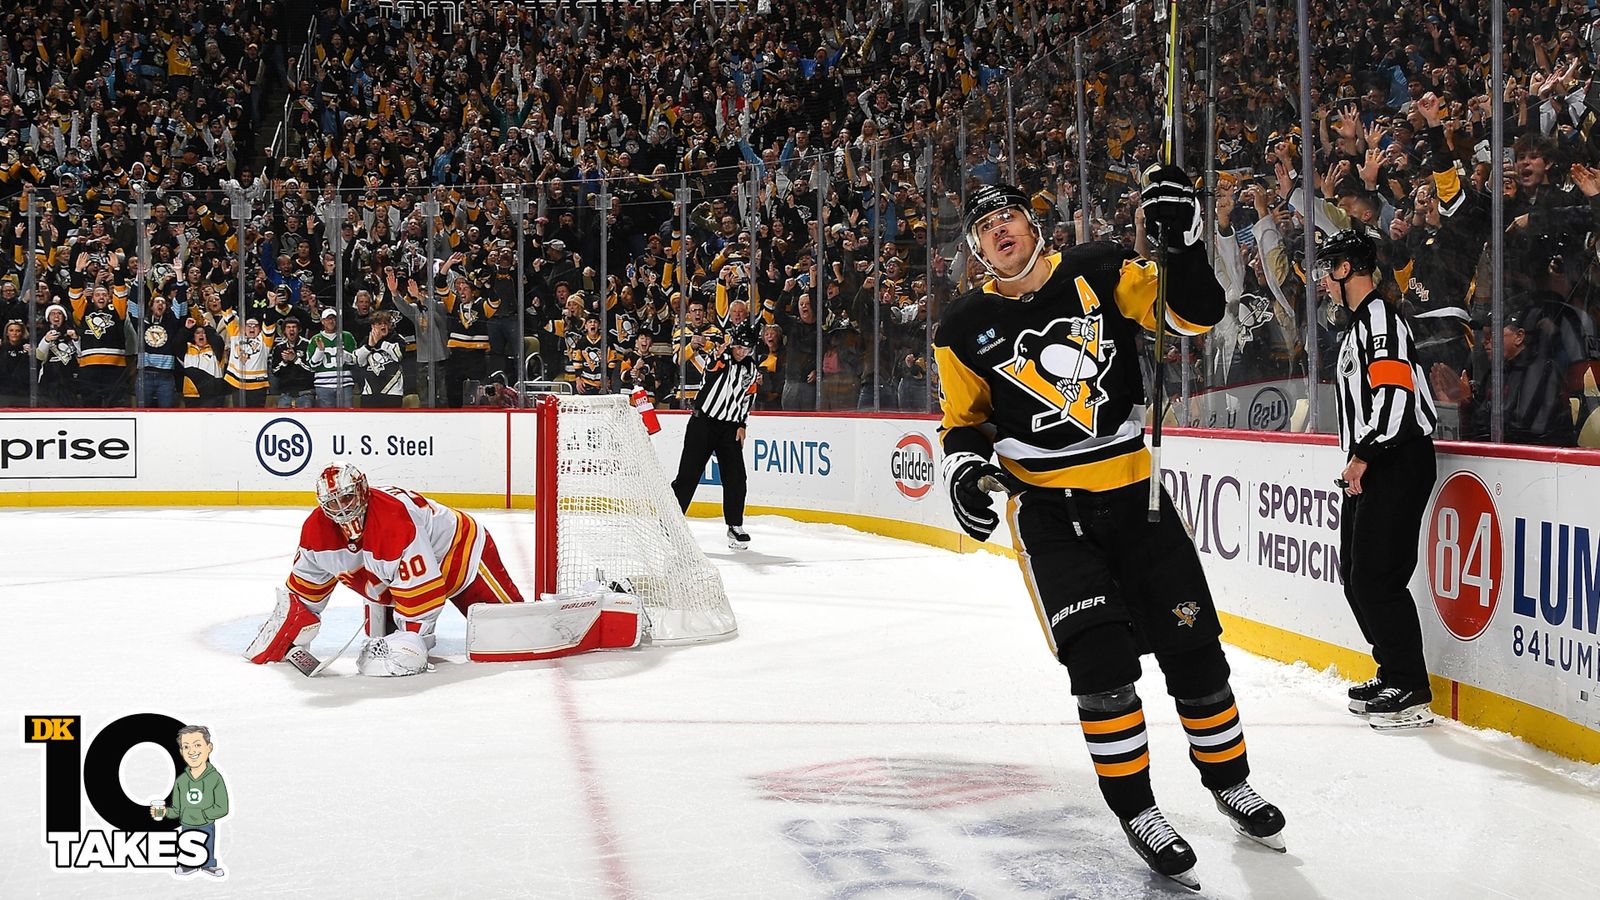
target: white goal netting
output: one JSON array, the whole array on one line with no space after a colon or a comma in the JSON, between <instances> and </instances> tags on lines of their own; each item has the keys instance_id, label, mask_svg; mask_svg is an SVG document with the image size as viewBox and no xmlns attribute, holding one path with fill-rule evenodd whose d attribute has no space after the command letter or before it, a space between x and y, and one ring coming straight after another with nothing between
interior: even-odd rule
<instances>
[{"instance_id":1,"label":"white goal netting","mask_svg":"<svg viewBox=\"0 0 1600 900\"><path fill-rule=\"evenodd\" d=\"M643 602L650 621L651 641L658 644L698 642L732 637L738 627L719 575L694 541L639 414L622 395L574 397L569 395L557 397L556 489L558 497L556 525L556 590L569 591L598 576L604 582L626 580Z\"/></svg>"}]
</instances>

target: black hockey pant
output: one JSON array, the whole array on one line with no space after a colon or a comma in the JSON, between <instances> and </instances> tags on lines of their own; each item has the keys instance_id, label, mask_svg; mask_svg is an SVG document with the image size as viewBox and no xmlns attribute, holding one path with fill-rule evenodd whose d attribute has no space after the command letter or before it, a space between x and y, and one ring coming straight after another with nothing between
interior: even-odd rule
<instances>
[{"instance_id":1,"label":"black hockey pant","mask_svg":"<svg viewBox=\"0 0 1600 900\"><path fill-rule=\"evenodd\" d=\"M686 431L679 470L672 486L681 508L687 511L701 478L706 463L714 454L717 459L723 491L724 520L728 526L742 526L747 492L747 475L741 447L737 435L740 424L720 421L700 414L691 415Z\"/></svg>"},{"instance_id":2,"label":"black hockey pant","mask_svg":"<svg viewBox=\"0 0 1600 900\"><path fill-rule=\"evenodd\" d=\"M1409 689L1427 688L1429 684L1417 607L1408 585L1418 562L1419 533L1436 477L1436 460L1432 439L1423 436L1392 448L1370 463L1361 480L1362 494L1344 496L1341 523L1340 569L1345 594L1365 640L1372 645L1379 675L1386 684Z\"/></svg>"}]
</instances>

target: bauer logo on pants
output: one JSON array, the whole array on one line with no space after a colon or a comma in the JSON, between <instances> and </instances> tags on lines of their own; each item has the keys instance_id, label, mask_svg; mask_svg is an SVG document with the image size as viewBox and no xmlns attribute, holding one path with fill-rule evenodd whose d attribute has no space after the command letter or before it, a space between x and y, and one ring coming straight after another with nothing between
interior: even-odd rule
<instances>
[{"instance_id":1,"label":"bauer logo on pants","mask_svg":"<svg viewBox=\"0 0 1600 900\"><path fill-rule=\"evenodd\" d=\"M24 715L23 743L39 746L43 779L42 823L48 860L58 869L174 869L223 878L216 823L230 811L227 787L211 756L214 749L210 729L156 713L138 713L113 720L92 734L82 715ZM144 743L165 751L166 762L141 774L138 764L123 772L124 758ZM83 799L99 819L85 822ZM148 796L129 797L126 787L148 791Z\"/></svg>"}]
</instances>

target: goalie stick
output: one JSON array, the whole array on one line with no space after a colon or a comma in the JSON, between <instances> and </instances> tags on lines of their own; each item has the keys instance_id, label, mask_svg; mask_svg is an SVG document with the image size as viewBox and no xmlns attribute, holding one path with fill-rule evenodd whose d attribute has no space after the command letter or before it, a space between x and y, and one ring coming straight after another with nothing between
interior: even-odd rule
<instances>
[{"instance_id":1,"label":"goalie stick","mask_svg":"<svg viewBox=\"0 0 1600 900\"><path fill-rule=\"evenodd\" d=\"M331 663L343 655L354 642L365 630L364 624L358 624L356 629L337 652L321 662L305 647L295 646L286 654L285 659L306 677L315 677L325 670Z\"/></svg>"}]
</instances>

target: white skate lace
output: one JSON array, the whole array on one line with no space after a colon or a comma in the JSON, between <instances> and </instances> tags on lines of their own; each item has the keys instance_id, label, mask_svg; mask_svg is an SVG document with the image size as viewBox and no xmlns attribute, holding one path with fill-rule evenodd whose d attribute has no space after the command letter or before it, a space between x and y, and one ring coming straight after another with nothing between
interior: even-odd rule
<instances>
[{"instance_id":1,"label":"white skate lace","mask_svg":"<svg viewBox=\"0 0 1600 900\"><path fill-rule=\"evenodd\" d=\"M1269 804L1255 792L1248 783L1242 782L1235 786L1221 791L1219 795L1225 804L1246 816L1252 815Z\"/></svg>"},{"instance_id":2,"label":"white skate lace","mask_svg":"<svg viewBox=\"0 0 1600 900\"><path fill-rule=\"evenodd\" d=\"M1143 842L1157 853L1182 839L1165 819L1158 807L1151 807L1133 818L1129 824L1135 835Z\"/></svg>"},{"instance_id":3,"label":"white skate lace","mask_svg":"<svg viewBox=\"0 0 1600 900\"><path fill-rule=\"evenodd\" d=\"M1375 688L1381 688L1382 684L1381 679L1376 676L1356 686L1356 690L1367 690Z\"/></svg>"},{"instance_id":4,"label":"white skate lace","mask_svg":"<svg viewBox=\"0 0 1600 900\"><path fill-rule=\"evenodd\" d=\"M1389 687L1384 689L1374 698L1373 703L1379 704L1393 700L1401 696L1404 692L1400 688L1394 687Z\"/></svg>"}]
</instances>

